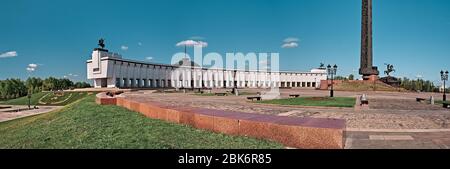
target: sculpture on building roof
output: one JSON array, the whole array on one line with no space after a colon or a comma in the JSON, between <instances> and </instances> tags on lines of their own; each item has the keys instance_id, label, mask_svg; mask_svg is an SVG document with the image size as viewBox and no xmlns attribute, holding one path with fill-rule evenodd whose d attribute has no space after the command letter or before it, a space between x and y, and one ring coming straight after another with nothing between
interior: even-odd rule
<instances>
[{"instance_id":1,"label":"sculpture on building roof","mask_svg":"<svg viewBox=\"0 0 450 169\"><path fill-rule=\"evenodd\" d=\"M100 39L99 40L98 44L103 50L105 48L104 39L102 38Z\"/></svg>"}]
</instances>

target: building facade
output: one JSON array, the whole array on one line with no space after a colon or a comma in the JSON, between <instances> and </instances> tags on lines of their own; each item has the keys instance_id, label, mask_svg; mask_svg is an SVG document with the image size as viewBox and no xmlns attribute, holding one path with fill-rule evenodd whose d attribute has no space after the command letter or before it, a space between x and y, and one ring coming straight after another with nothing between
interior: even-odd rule
<instances>
[{"instance_id":1,"label":"building facade","mask_svg":"<svg viewBox=\"0 0 450 169\"><path fill-rule=\"evenodd\" d=\"M311 70L310 72L284 72L280 71L276 72L235 70L219 69L208 69L193 65L188 59L183 59L180 65L158 64L125 59L119 54L108 52L107 50L97 48L92 53L91 59L87 61L87 75L88 79L93 80L94 88L234 88L235 86L238 88L271 88L275 87L284 88L319 88L321 81L327 79L326 70L321 68Z\"/></svg>"}]
</instances>

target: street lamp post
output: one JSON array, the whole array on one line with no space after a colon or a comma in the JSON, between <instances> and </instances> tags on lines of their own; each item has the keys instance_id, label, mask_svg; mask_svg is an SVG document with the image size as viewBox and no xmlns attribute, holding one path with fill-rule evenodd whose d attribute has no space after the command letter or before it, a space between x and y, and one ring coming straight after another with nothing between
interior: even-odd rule
<instances>
[{"instance_id":1,"label":"street lamp post","mask_svg":"<svg viewBox=\"0 0 450 169\"><path fill-rule=\"evenodd\" d=\"M28 93L27 92L28 105L28 109L31 110L31 103L32 91L30 86L29 85L30 89L27 89ZM31 82L31 78L30 80L31 76L31 71L29 71L28 74L28 78Z\"/></svg>"},{"instance_id":2,"label":"street lamp post","mask_svg":"<svg viewBox=\"0 0 450 169\"><path fill-rule=\"evenodd\" d=\"M29 91L27 96L28 100L28 109L31 110L31 92Z\"/></svg>"},{"instance_id":3,"label":"street lamp post","mask_svg":"<svg viewBox=\"0 0 450 169\"><path fill-rule=\"evenodd\" d=\"M333 66L329 65L327 67L327 72L328 74L331 78L331 84L330 97L334 97L334 75L336 75L337 70L338 66L336 65Z\"/></svg>"},{"instance_id":4,"label":"street lamp post","mask_svg":"<svg viewBox=\"0 0 450 169\"><path fill-rule=\"evenodd\" d=\"M449 72L447 71L444 72L444 71L439 72L441 73L441 79L443 82L443 101L445 102L447 100L446 97L446 81L448 80L448 76Z\"/></svg>"},{"instance_id":5,"label":"street lamp post","mask_svg":"<svg viewBox=\"0 0 450 169\"><path fill-rule=\"evenodd\" d=\"M239 96L238 87L237 88L238 83L236 79L237 75L237 70L234 70L233 81L233 85L234 83L232 93L236 95L237 96Z\"/></svg>"}]
</instances>

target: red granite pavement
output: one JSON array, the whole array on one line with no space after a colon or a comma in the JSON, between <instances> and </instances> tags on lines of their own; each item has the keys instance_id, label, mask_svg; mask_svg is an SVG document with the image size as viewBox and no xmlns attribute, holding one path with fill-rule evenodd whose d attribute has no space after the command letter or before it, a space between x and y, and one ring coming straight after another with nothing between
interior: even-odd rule
<instances>
[{"instance_id":1,"label":"red granite pavement","mask_svg":"<svg viewBox=\"0 0 450 169\"><path fill-rule=\"evenodd\" d=\"M344 148L345 136L345 120L338 119L286 117L253 113L246 113L234 111L229 111L181 106L166 104L138 97L111 97L98 93L96 101L99 104L103 104L110 105L115 104L143 114L148 117L188 125L201 129L228 134L246 136L277 141L289 147L304 148L337 149Z\"/></svg>"}]
</instances>

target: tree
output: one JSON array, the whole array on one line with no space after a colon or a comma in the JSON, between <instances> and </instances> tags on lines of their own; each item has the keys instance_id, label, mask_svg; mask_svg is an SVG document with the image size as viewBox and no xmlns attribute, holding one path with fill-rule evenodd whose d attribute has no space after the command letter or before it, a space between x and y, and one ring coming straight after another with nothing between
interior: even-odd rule
<instances>
[{"instance_id":1,"label":"tree","mask_svg":"<svg viewBox=\"0 0 450 169\"><path fill-rule=\"evenodd\" d=\"M42 91L43 84L43 80L39 78L31 77L26 80L26 86L31 93L37 93Z\"/></svg>"},{"instance_id":2,"label":"tree","mask_svg":"<svg viewBox=\"0 0 450 169\"><path fill-rule=\"evenodd\" d=\"M88 88L92 86L88 83L84 82L76 82L74 85L75 88Z\"/></svg>"},{"instance_id":3,"label":"tree","mask_svg":"<svg viewBox=\"0 0 450 169\"><path fill-rule=\"evenodd\" d=\"M412 80L405 77L402 79L400 79L400 87L401 87L408 90L415 91L431 92L435 92L439 90L439 88L438 87L434 85L434 83L428 80L425 81L421 79L416 80Z\"/></svg>"},{"instance_id":4,"label":"tree","mask_svg":"<svg viewBox=\"0 0 450 169\"><path fill-rule=\"evenodd\" d=\"M65 90L73 88L88 88L92 86L88 83L84 82L79 82L75 83L68 79L59 79L52 77L47 78L43 81L41 78L29 77L25 82L18 79L12 79L0 80L0 99L12 99L25 96L29 93L38 93L44 90L48 91Z\"/></svg>"},{"instance_id":5,"label":"tree","mask_svg":"<svg viewBox=\"0 0 450 169\"><path fill-rule=\"evenodd\" d=\"M56 78L50 77L46 79L43 82L43 90L50 91L55 91L58 85L57 82L58 84L58 80Z\"/></svg>"},{"instance_id":6,"label":"tree","mask_svg":"<svg viewBox=\"0 0 450 169\"><path fill-rule=\"evenodd\" d=\"M59 85L60 83L59 90L66 90L74 86L73 82L71 80L67 79L59 79Z\"/></svg>"},{"instance_id":7,"label":"tree","mask_svg":"<svg viewBox=\"0 0 450 169\"><path fill-rule=\"evenodd\" d=\"M348 78L348 80L354 80L354 75L352 74L350 74Z\"/></svg>"},{"instance_id":8,"label":"tree","mask_svg":"<svg viewBox=\"0 0 450 169\"><path fill-rule=\"evenodd\" d=\"M5 79L7 80L0 81L0 95L1 99L10 99L25 96L27 93L27 88L24 83L24 82L19 79Z\"/></svg>"},{"instance_id":9,"label":"tree","mask_svg":"<svg viewBox=\"0 0 450 169\"><path fill-rule=\"evenodd\" d=\"M348 80L347 77L339 76L337 76L333 78L335 79L333 80L345 80L343 81Z\"/></svg>"}]
</instances>

